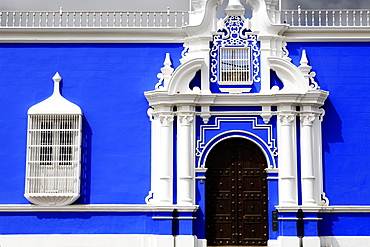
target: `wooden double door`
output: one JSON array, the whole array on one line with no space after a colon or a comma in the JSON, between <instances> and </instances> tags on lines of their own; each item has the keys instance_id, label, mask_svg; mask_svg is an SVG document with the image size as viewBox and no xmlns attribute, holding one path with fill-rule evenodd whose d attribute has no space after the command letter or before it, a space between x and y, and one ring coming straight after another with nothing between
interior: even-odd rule
<instances>
[{"instance_id":1,"label":"wooden double door","mask_svg":"<svg viewBox=\"0 0 370 247\"><path fill-rule=\"evenodd\" d=\"M260 148L253 142L243 138L232 138L221 141L211 151L206 160L207 174L206 213L206 234L208 246L223 246L227 245L240 246L266 246L268 238L267 215L268 206L266 167L266 159Z\"/></svg>"}]
</instances>

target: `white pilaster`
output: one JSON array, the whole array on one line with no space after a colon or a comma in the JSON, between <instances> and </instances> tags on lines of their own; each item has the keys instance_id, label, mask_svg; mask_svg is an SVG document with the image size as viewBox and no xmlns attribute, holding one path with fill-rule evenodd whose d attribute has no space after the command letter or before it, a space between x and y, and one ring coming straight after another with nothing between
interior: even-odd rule
<instances>
[{"instance_id":1,"label":"white pilaster","mask_svg":"<svg viewBox=\"0 0 370 247\"><path fill-rule=\"evenodd\" d=\"M160 151L158 170L159 182L158 189L155 193L154 197L157 204L173 204L173 142L173 120L174 118L172 114L168 112L164 113L163 112L159 114L160 128Z\"/></svg>"},{"instance_id":2,"label":"white pilaster","mask_svg":"<svg viewBox=\"0 0 370 247\"><path fill-rule=\"evenodd\" d=\"M315 164L315 179L316 183L315 184L316 186L315 191L317 192L315 196L316 196L316 200L317 204L322 205L329 205L329 200L325 195L323 188L323 178L322 155L322 123L325 113L324 109L319 109L319 113L318 115L315 119L313 125L313 147L314 153L313 155Z\"/></svg>"},{"instance_id":3,"label":"white pilaster","mask_svg":"<svg viewBox=\"0 0 370 247\"><path fill-rule=\"evenodd\" d=\"M154 195L156 190L158 190L157 187L159 183L158 169L160 162L159 158L160 150L160 144L161 146L160 137L161 125L159 119L159 114L152 109L152 108L148 108L148 115L150 119L151 123L151 190L148 195L146 199L146 203L149 204L156 204L155 200L156 198Z\"/></svg>"},{"instance_id":4,"label":"white pilaster","mask_svg":"<svg viewBox=\"0 0 370 247\"><path fill-rule=\"evenodd\" d=\"M301 114L301 168L302 190L302 205L316 205L315 194L315 179L314 169L313 146L313 133L312 129L313 123L315 119L315 115L312 113Z\"/></svg>"},{"instance_id":5,"label":"white pilaster","mask_svg":"<svg viewBox=\"0 0 370 247\"><path fill-rule=\"evenodd\" d=\"M297 194L296 171L296 166L295 149L294 145L295 131L294 125L295 121L295 114L291 113L285 114L279 114L279 127L280 131L279 140L279 205L283 206L288 204L289 206L297 204Z\"/></svg>"},{"instance_id":6,"label":"white pilaster","mask_svg":"<svg viewBox=\"0 0 370 247\"><path fill-rule=\"evenodd\" d=\"M194 166L192 149L194 141L193 128L194 118L194 114L190 106L179 106L178 108L179 112L178 116L177 133L177 204L184 205L192 205L194 198Z\"/></svg>"},{"instance_id":7,"label":"white pilaster","mask_svg":"<svg viewBox=\"0 0 370 247\"><path fill-rule=\"evenodd\" d=\"M266 93L270 92L270 86L271 88L270 82L270 69L271 69L268 65L267 58L271 56L271 37L264 37L259 37L261 48L260 47L261 73L261 93Z\"/></svg>"}]
</instances>

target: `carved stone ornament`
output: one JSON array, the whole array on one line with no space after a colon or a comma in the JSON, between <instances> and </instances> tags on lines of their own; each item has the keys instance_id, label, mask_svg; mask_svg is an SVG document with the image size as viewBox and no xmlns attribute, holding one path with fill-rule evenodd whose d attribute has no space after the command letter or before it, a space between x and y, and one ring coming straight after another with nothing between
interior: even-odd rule
<instances>
[{"instance_id":1,"label":"carved stone ornament","mask_svg":"<svg viewBox=\"0 0 370 247\"><path fill-rule=\"evenodd\" d=\"M279 115L280 123L281 121L282 125L291 125L295 118L295 115L293 114L285 114L283 115Z\"/></svg>"},{"instance_id":2,"label":"carved stone ornament","mask_svg":"<svg viewBox=\"0 0 370 247\"><path fill-rule=\"evenodd\" d=\"M259 59L260 55L260 51L259 46L257 40L257 36L252 34L250 31L249 24L250 21L242 16L226 16L224 20L223 26L213 38L212 48L210 52L211 62L211 71L210 82L218 82L219 78L218 71L220 71L220 52L221 48L225 47L232 48L232 47L239 48L249 48L250 54L250 67L251 79L252 83L260 81L260 63Z\"/></svg>"},{"instance_id":3,"label":"carved stone ornament","mask_svg":"<svg viewBox=\"0 0 370 247\"><path fill-rule=\"evenodd\" d=\"M315 119L316 118L314 114L307 114L305 115L301 115L301 123L306 126L312 126L313 122Z\"/></svg>"},{"instance_id":4,"label":"carved stone ornament","mask_svg":"<svg viewBox=\"0 0 370 247\"><path fill-rule=\"evenodd\" d=\"M168 126L172 123L174 119L173 115L160 115L159 117L161 125L164 126Z\"/></svg>"},{"instance_id":5,"label":"carved stone ornament","mask_svg":"<svg viewBox=\"0 0 370 247\"><path fill-rule=\"evenodd\" d=\"M194 118L193 116L189 115L179 115L179 120L182 126L183 125L189 125L193 122Z\"/></svg>"}]
</instances>

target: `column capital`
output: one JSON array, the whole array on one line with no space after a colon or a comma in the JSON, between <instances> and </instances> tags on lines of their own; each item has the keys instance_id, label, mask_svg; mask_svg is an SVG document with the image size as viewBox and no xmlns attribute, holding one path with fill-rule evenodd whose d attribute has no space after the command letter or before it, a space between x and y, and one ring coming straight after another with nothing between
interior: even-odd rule
<instances>
[{"instance_id":1,"label":"column capital","mask_svg":"<svg viewBox=\"0 0 370 247\"><path fill-rule=\"evenodd\" d=\"M283 124L281 125L291 125L295 118L295 114L291 113L285 114L287 113L281 113L280 115L279 113L279 118L281 123Z\"/></svg>"},{"instance_id":2,"label":"column capital","mask_svg":"<svg viewBox=\"0 0 370 247\"><path fill-rule=\"evenodd\" d=\"M184 126L190 125L193 121L194 120L194 116L189 114L179 114L178 117L180 124Z\"/></svg>"},{"instance_id":3,"label":"column capital","mask_svg":"<svg viewBox=\"0 0 370 247\"><path fill-rule=\"evenodd\" d=\"M315 114L311 113L303 113L303 115L302 113L300 117L301 123L305 126L312 126L313 123L315 119L316 119Z\"/></svg>"},{"instance_id":4,"label":"column capital","mask_svg":"<svg viewBox=\"0 0 370 247\"><path fill-rule=\"evenodd\" d=\"M159 114L159 119L162 126L168 126L173 122L174 118L174 116L172 115L165 115Z\"/></svg>"}]
</instances>

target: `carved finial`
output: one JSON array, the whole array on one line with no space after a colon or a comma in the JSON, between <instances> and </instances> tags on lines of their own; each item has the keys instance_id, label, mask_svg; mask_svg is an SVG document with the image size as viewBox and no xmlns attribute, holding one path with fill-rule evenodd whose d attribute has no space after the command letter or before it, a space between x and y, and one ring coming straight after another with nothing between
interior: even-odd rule
<instances>
[{"instance_id":1,"label":"carved finial","mask_svg":"<svg viewBox=\"0 0 370 247\"><path fill-rule=\"evenodd\" d=\"M307 75L308 75L312 68L312 67L308 65L308 59L306 53L305 49L304 51L303 49L300 62L300 66L298 67L303 74L308 77Z\"/></svg>"},{"instance_id":2,"label":"carved finial","mask_svg":"<svg viewBox=\"0 0 370 247\"><path fill-rule=\"evenodd\" d=\"M306 50L304 50L303 49L301 58L300 62L301 66L307 66L308 64L308 59L306 54Z\"/></svg>"},{"instance_id":3,"label":"carved finial","mask_svg":"<svg viewBox=\"0 0 370 247\"><path fill-rule=\"evenodd\" d=\"M231 16L243 16L244 14L245 9L243 5L240 2L240 0L229 0L229 2L225 9L225 14Z\"/></svg>"},{"instance_id":4,"label":"carved finial","mask_svg":"<svg viewBox=\"0 0 370 247\"><path fill-rule=\"evenodd\" d=\"M61 77L59 73L57 71L54 76L52 78L54 82L60 82L62 78Z\"/></svg>"},{"instance_id":5,"label":"carved finial","mask_svg":"<svg viewBox=\"0 0 370 247\"><path fill-rule=\"evenodd\" d=\"M160 79L159 81L156 85L155 88L157 89L162 88L167 89L168 83L174 70L171 66L172 64L170 57L170 53L166 53L166 56L163 65L165 65L161 68L161 72L163 73L160 73L156 76Z\"/></svg>"},{"instance_id":6,"label":"carved finial","mask_svg":"<svg viewBox=\"0 0 370 247\"><path fill-rule=\"evenodd\" d=\"M57 71L54 76L52 78L54 82L54 94L60 94L60 89L59 84L62 79L59 73Z\"/></svg>"},{"instance_id":7,"label":"carved finial","mask_svg":"<svg viewBox=\"0 0 370 247\"><path fill-rule=\"evenodd\" d=\"M306 50L302 50L302 54L300 62L300 66L298 67L307 81L307 83L309 87L310 90L314 90L319 89L318 83L314 80L314 78L316 75L316 73L314 72L310 72L312 68L312 66L308 65L308 59L306 54Z\"/></svg>"}]
</instances>

